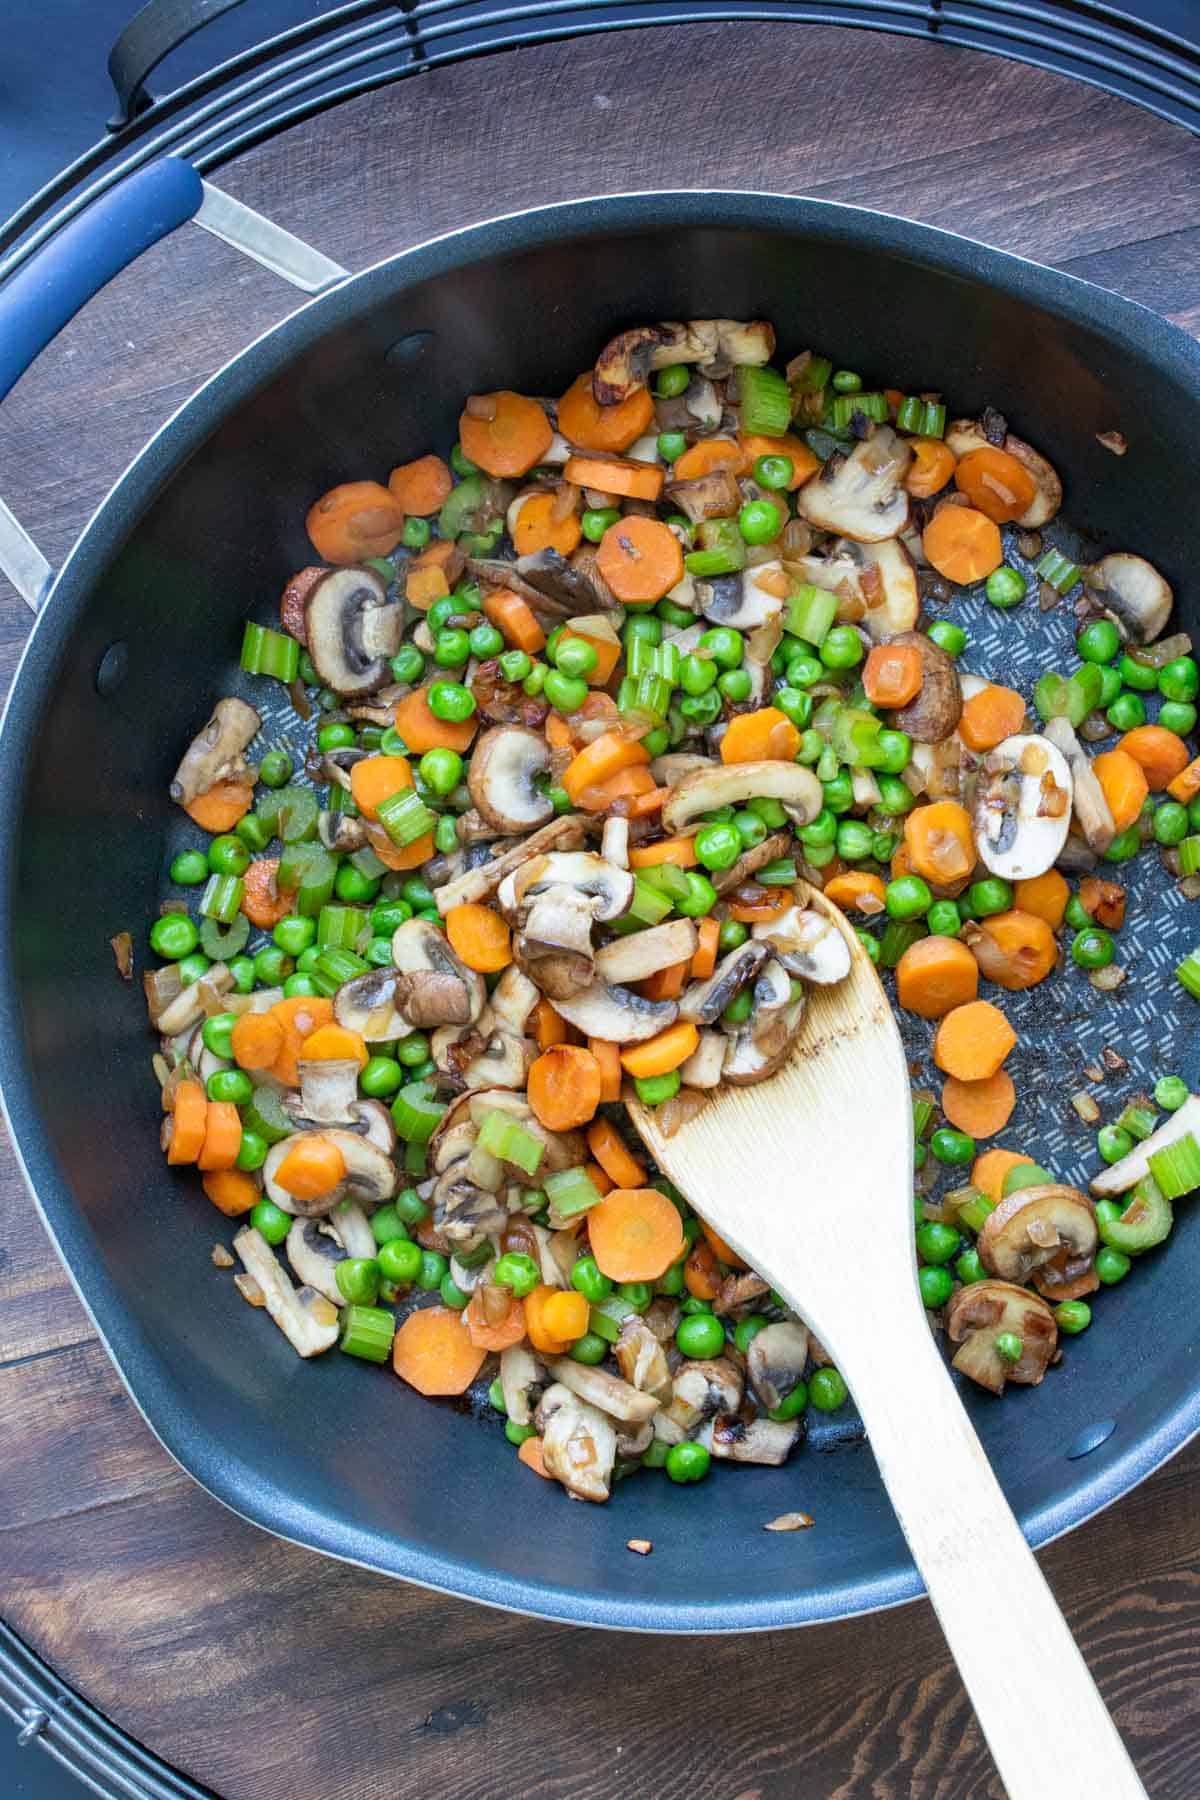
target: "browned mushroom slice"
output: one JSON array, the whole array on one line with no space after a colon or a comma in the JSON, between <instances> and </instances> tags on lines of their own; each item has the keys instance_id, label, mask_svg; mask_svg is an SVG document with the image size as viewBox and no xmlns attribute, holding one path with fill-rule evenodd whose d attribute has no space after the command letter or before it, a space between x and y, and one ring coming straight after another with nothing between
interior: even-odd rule
<instances>
[{"instance_id":1,"label":"browned mushroom slice","mask_svg":"<svg viewBox=\"0 0 1200 1800\"><path fill-rule=\"evenodd\" d=\"M860 559L859 586L866 609L861 621L876 642L890 640L900 633L915 628L920 610L920 595L913 561L905 547L895 538L876 543L863 543L856 546Z\"/></svg>"},{"instance_id":2,"label":"browned mushroom slice","mask_svg":"<svg viewBox=\"0 0 1200 1800\"><path fill-rule=\"evenodd\" d=\"M1073 779L1064 753L1045 736L1029 734L1010 736L987 753L974 785L973 829L979 858L993 874L1011 881L1036 877L1052 867L1060 856L1068 834L1073 800Z\"/></svg>"},{"instance_id":3,"label":"browned mushroom slice","mask_svg":"<svg viewBox=\"0 0 1200 1800\"><path fill-rule=\"evenodd\" d=\"M711 320L670 321L631 328L617 335L602 349L593 373L593 393L601 406L619 404L638 388L644 386L651 371L677 364L710 364L722 357L734 366L759 366L769 361L775 349L775 332L768 321Z\"/></svg>"},{"instance_id":4,"label":"browned mushroom slice","mask_svg":"<svg viewBox=\"0 0 1200 1800\"><path fill-rule=\"evenodd\" d=\"M802 486L795 496L799 514L815 527L865 544L897 537L908 523L910 499L902 484L912 453L907 443L889 427L880 426L848 455L830 456L819 475Z\"/></svg>"},{"instance_id":5,"label":"browned mushroom slice","mask_svg":"<svg viewBox=\"0 0 1200 1800\"><path fill-rule=\"evenodd\" d=\"M728 518L738 511L741 497L736 478L729 468L719 468L696 478L667 482L662 498L680 511L694 524L712 518Z\"/></svg>"},{"instance_id":6,"label":"browned mushroom slice","mask_svg":"<svg viewBox=\"0 0 1200 1800\"><path fill-rule=\"evenodd\" d=\"M768 948L763 944L747 943L727 953L710 977L692 984L681 998L678 1009L680 1017L702 1025L713 1025L737 994L754 978L767 958Z\"/></svg>"},{"instance_id":7,"label":"browned mushroom slice","mask_svg":"<svg viewBox=\"0 0 1200 1800\"><path fill-rule=\"evenodd\" d=\"M644 1041L671 1025L678 1015L678 1007L674 1001L654 1001L625 987L594 982L591 986L575 994L555 1001L556 1010L586 1036L627 1044Z\"/></svg>"},{"instance_id":8,"label":"browned mushroom slice","mask_svg":"<svg viewBox=\"0 0 1200 1800\"><path fill-rule=\"evenodd\" d=\"M603 1503L608 1499L617 1443L616 1429L604 1413L580 1398L561 1382L554 1382L541 1397L534 1420L542 1436L543 1463L548 1473L580 1499Z\"/></svg>"},{"instance_id":9,"label":"browned mushroom slice","mask_svg":"<svg viewBox=\"0 0 1200 1800\"><path fill-rule=\"evenodd\" d=\"M781 617L789 582L780 561L774 560L745 569L740 575L721 576L695 584L700 610L708 622L748 631Z\"/></svg>"},{"instance_id":10,"label":"browned mushroom slice","mask_svg":"<svg viewBox=\"0 0 1200 1800\"><path fill-rule=\"evenodd\" d=\"M923 633L906 630L892 640L895 644L915 646L921 656L923 667L922 687L916 698L906 706L891 713L891 723L919 743L939 743L955 732L961 719L963 700L958 671L951 657Z\"/></svg>"},{"instance_id":11,"label":"browned mushroom slice","mask_svg":"<svg viewBox=\"0 0 1200 1800\"><path fill-rule=\"evenodd\" d=\"M1065 758L1072 780L1073 815L1089 849L1099 854L1107 850L1116 834L1116 825L1101 784L1092 767L1091 761L1070 722L1064 717L1057 717L1046 722L1044 736Z\"/></svg>"},{"instance_id":12,"label":"browned mushroom slice","mask_svg":"<svg viewBox=\"0 0 1200 1800\"><path fill-rule=\"evenodd\" d=\"M954 1368L994 1393L1000 1394L1008 1380L1023 1385L1038 1385L1056 1354L1058 1333L1053 1313L1047 1303L1025 1288L996 1278L961 1287L947 1304L946 1325L950 1341L960 1346L952 1361ZM995 1347L998 1335L1013 1334L1021 1343L1021 1356L1014 1362L1007 1361Z\"/></svg>"},{"instance_id":13,"label":"browned mushroom slice","mask_svg":"<svg viewBox=\"0 0 1200 1800\"><path fill-rule=\"evenodd\" d=\"M1090 1271L1099 1240L1093 1204L1085 1194L1070 1186L1052 1183L1019 1189L1006 1198L988 1215L977 1241L978 1256L990 1274L1020 1285L1040 1271L1046 1271L1046 1291L1074 1280Z\"/></svg>"},{"instance_id":14,"label":"browned mushroom slice","mask_svg":"<svg viewBox=\"0 0 1200 1800\"><path fill-rule=\"evenodd\" d=\"M1134 643L1144 646L1158 637L1166 626L1173 603L1172 588L1153 566L1142 558L1126 551L1106 555L1090 568L1088 584L1089 596L1110 613Z\"/></svg>"},{"instance_id":15,"label":"browned mushroom slice","mask_svg":"<svg viewBox=\"0 0 1200 1800\"><path fill-rule=\"evenodd\" d=\"M823 790L813 771L801 765L773 759L704 767L682 779L664 804L662 816L664 829L671 833L682 829L702 813L715 811L726 805L738 805L753 797L778 799L798 825L808 824L823 805Z\"/></svg>"},{"instance_id":16,"label":"browned mushroom slice","mask_svg":"<svg viewBox=\"0 0 1200 1800\"><path fill-rule=\"evenodd\" d=\"M386 584L372 568L350 566L330 570L309 590L305 603L305 626L309 655L323 684L341 696L364 696L381 688L390 680L390 660L399 647L403 628L403 604L388 600Z\"/></svg>"},{"instance_id":17,"label":"browned mushroom slice","mask_svg":"<svg viewBox=\"0 0 1200 1800\"><path fill-rule=\"evenodd\" d=\"M519 967L553 999L567 998L587 987L593 979L592 924L614 919L626 910L633 896L634 879L631 873L590 852L554 852L528 859L500 884L499 903L518 928L513 952Z\"/></svg>"},{"instance_id":18,"label":"browned mushroom slice","mask_svg":"<svg viewBox=\"0 0 1200 1800\"><path fill-rule=\"evenodd\" d=\"M803 990L793 999L791 979L778 961L771 957L764 965L754 982L752 1011L747 1022L739 1027L731 1041L723 1072L723 1079L731 1086L753 1086L778 1071L793 1049L801 1028L806 1007L806 998Z\"/></svg>"},{"instance_id":19,"label":"browned mushroom slice","mask_svg":"<svg viewBox=\"0 0 1200 1800\"><path fill-rule=\"evenodd\" d=\"M473 803L481 816L500 833L515 834L540 826L554 815L554 805L538 779L549 769L550 749L541 733L516 725L501 725L484 732L476 741L466 779Z\"/></svg>"},{"instance_id":20,"label":"browned mushroom slice","mask_svg":"<svg viewBox=\"0 0 1200 1800\"><path fill-rule=\"evenodd\" d=\"M718 1459L772 1466L781 1466L800 1437L800 1421L775 1421L760 1417L747 1422L739 1415L721 1414L714 1419L712 1434L712 1455Z\"/></svg>"},{"instance_id":21,"label":"browned mushroom slice","mask_svg":"<svg viewBox=\"0 0 1200 1800\"><path fill-rule=\"evenodd\" d=\"M311 1288L295 1289L267 1243L255 1228L246 1225L234 1238L233 1245L247 1272L258 1284L268 1314L284 1334L300 1356L306 1358L320 1354L332 1347L338 1336L338 1309L323 1295Z\"/></svg>"},{"instance_id":22,"label":"browned mushroom slice","mask_svg":"<svg viewBox=\"0 0 1200 1800\"><path fill-rule=\"evenodd\" d=\"M398 927L392 938L392 956L398 974L395 991L395 1004L411 1028L422 1029L443 1024L459 1024L477 1021L486 1001L486 989L482 975L467 968L448 943L442 931L429 921L412 918Z\"/></svg>"},{"instance_id":23,"label":"browned mushroom slice","mask_svg":"<svg viewBox=\"0 0 1200 1800\"><path fill-rule=\"evenodd\" d=\"M613 1352L624 1380L637 1391L652 1395L661 1402L670 1399L672 1390L672 1377L663 1345L643 1320L637 1314L631 1314L623 1321Z\"/></svg>"},{"instance_id":24,"label":"browned mushroom slice","mask_svg":"<svg viewBox=\"0 0 1200 1800\"><path fill-rule=\"evenodd\" d=\"M743 1379L740 1371L723 1356L712 1360L698 1359L685 1362L673 1378L671 1398L664 1409L667 1416L685 1435L719 1412L735 1413L742 1403Z\"/></svg>"},{"instance_id":25,"label":"browned mushroom slice","mask_svg":"<svg viewBox=\"0 0 1200 1800\"><path fill-rule=\"evenodd\" d=\"M808 1333L804 1326L795 1321L783 1321L767 1325L753 1337L747 1352L747 1374L757 1399L768 1412L777 1411L803 1378L808 1355Z\"/></svg>"},{"instance_id":26,"label":"browned mushroom slice","mask_svg":"<svg viewBox=\"0 0 1200 1800\"><path fill-rule=\"evenodd\" d=\"M528 860L551 851L578 848L585 840L586 826L582 815L572 814L554 818L529 836L502 849L499 855L467 871L436 891L437 907L443 917L458 904L482 900L498 888L505 878Z\"/></svg>"},{"instance_id":27,"label":"browned mushroom slice","mask_svg":"<svg viewBox=\"0 0 1200 1800\"><path fill-rule=\"evenodd\" d=\"M595 954L596 977L607 983L628 983L648 978L661 970L690 959L697 948L697 930L691 919L678 918L615 940Z\"/></svg>"},{"instance_id":28,"label":"browned mushroom slice","mask_svg":"<svg viewBox=\"0 0 1200 1800\"><path fill-rule=\"evenodd\" d=\"M608 1416L624 1423L637 1424L652 1418L660 1403L654 1395L640 1390L602 1368L580 1364L566 1357L550 1359L547 1364L548 1373L582 1399L599 1408Z\"/></svg>"},{"instance_id":29,"label":"browned mushroom slice","mask_svg":"<svg viewBox=\"0 0 1200 1800\"><path fill-rule=\"evenodd\" d=\"M261 727L261 717L252 706L236 697L227 697L218 701L210 719L192 741L180 762L169 788L170 798L185 807L220 781L228 779L251 781L242 753Z\"/></svg>"},{"instance_id":30,"label":"browned mushroom slice","mask_svg":"<svg viewBox=\"0 0 1200 1800\"><path fill-rule=\"evenodd\" d=\"M751 928L753 940L764 945L789 972L818 985L834 985L847 977L850 971L850 951L845 939L833 920L814 910L793 906L784 913Z\"/></svg>"}]
</instances>

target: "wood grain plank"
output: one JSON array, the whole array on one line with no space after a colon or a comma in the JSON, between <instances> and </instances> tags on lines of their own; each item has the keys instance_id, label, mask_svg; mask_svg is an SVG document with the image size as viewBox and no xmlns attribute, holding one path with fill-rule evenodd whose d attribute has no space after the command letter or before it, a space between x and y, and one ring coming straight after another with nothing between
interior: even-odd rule
<instances>
[{"instance_id":1,"label":"wood grain plank","mask_svg":"<svg viewBox=\"0 0 1200 1800\"><path fill-rule=\"evenodd\" d=\"M669 1641L572 1632L474 1608L339 1565L264 1536L209 1500L169 1460L132 1408L59 1267L5 1149L0 1157L0 1588L7 1617L68 1678L130 1731L231 1800L391 1800L436 1790L467 1800L517 1793L569 1800L650 1795L670 1800L999 1800L999 1786L927 1605L790 1635ZM1070 268L1200 330L1195 271L1200 232L1200 145L1180 130L1063 78L943 45L829 28L712 26L594 38L444 69L325 114L222 170L220 183L354 268L470 219L581 194L676 184L807 192L913 216ZM77 318L0 409L0 490L56 561L133 452L209 372L298 301L293 292L204 233L187 230L149 253ZM1200 1789L1200 1446L1193 1446L1140 1489L1042 1558L1155 1800L1192 1800ZM686 121L663 103L663 71L686 62L714 73ZM26 609L0 580L0 681L7 681L28 625ZM811 70L820 69L822 106L796 103Z\"/></svg>"}]
</instances>

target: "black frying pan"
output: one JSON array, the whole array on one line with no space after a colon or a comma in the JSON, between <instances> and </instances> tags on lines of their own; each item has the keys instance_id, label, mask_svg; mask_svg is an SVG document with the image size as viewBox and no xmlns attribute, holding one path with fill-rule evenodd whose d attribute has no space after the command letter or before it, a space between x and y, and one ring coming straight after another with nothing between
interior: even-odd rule
<instances>
[{"instance_id":1,"label":"black frying pan","mask_svg":"<svg viewBox=\"0 0 1200 1800\"><path fill-rule=\"evenodd\" d=\"M747 1629L828 1619L909 1598L919 1585L864 1443L842 1418L820 1424L784 1470L727 1470L692 1490L640 1476L600 1509L574 1505L520 1468L500 1431L342 1357L305 1365L208 1262L221 1227L190 1176L166 1172L157 1145L158 1099L140 990L117 979L108 937L128 928L140 952L181 822L165 791L182 743L233 686L244 615L268 618L284 578L310 558L302 518L324 488L452 441L462 394L499 385L559 393L617 326L666 316L769 316L788 352L809 345L908 391L941 387L964 414L995 402L1064 474L1068 518L1098 544L1146 553L1178 588L1184 628L1195 618L1195 453L1200 351L1161 319L1110 294L955 237L867 212L770 195L637 194L530 212L443 238L336 284L222 370L156 437L109 496L47 596L12 691L0 743L11 799L0 851L0 1075L13 1135L44 1220L133 1397L170 1453L224 1504L280 1535L396 1575L484 1601L579 1623L683 1631ZM1045 1542L1120 1495L1191 1437L1197 1426L1195 1292L1200 1223L1183 1207L1171 1241L1098 1299L1095 1323L1038 1390L968 1399L979 1432L1031 1540ZM1092 1148L1067 1099L1105 1040L1118 1044L1136 1065L1102 1092L1104 1106L1168 1067L1199 1078L1191 1005L1173 986L1169 969L1200 935L1200 920L1176 894L1134 913L1120 944L1131 977L1115 997L1099 997L1078 972L1014 1001L1031 1152L1064 1175L1082 1175ZM126 257L129 234L147 241L196 209L188 173L167 176L154 223L99 231L103 268L81 272L70 254L20 321L0 306L0 393L65 313ZM973 636L963 665L1021 677L1068 660L1070 612L999 614L968 600L956 611ZM818 1522L801 1540L762 1531L764 1521L799 1505ZM1095 438L1115 426L1131 443L1117 460ZM654 1540L649 1560L627 1554L630 1536Z\"/></svg>"}]
</instances>

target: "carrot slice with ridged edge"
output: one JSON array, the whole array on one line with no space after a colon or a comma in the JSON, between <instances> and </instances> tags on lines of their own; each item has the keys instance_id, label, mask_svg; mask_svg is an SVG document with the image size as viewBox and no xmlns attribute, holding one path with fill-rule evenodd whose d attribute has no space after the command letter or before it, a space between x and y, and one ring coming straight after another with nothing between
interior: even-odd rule
<instances>
[{"instance_id":1,"label":"carrot slice with ridged edge","mask_svg":"<svg viewBox=\"0 0 1200 1800\"><path fill-rule=\"evenodd\" d=\"M591 1252L601 1272L618 1282L658 1280L684 1252L685 1242L680 1214L670 1199L655 1188L642 1187L633 1189L615 1188L586 1214Z\"/></svg>"},{"instance_id":2,"label":"carrot slice with ridged edge","mask_svg":"<svg viewBox=\"0 0 1200 1800\"><path fill-rule=\"evenodd\" d=\"M477 1377L489 1351L473 1343L462 1315L457 1310L436 1306L419 1309L409 1314L397 1331L392 1345L392 1365L395 1373L418 1392L429 1397L462 1395Z\"/></svg>"}]
</instances>

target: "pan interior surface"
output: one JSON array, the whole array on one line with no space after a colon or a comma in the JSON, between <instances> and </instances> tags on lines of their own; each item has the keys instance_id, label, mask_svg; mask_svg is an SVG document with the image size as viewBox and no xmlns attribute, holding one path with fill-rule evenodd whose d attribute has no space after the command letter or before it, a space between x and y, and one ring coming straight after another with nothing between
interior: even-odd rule
<instances>
[{"instance_id":1,"label":"pan interior surface","mask_svg":"<svg viewBox=\"0 0 1200 1800\"><path fill-rule=\"evenodd\" d=\"M1178 422L1200 399L1200 356L1170 326L1110 296L963 241L867 213L774 197L679 194L583 202L473 228L383 264L294 316L215 377L149 447L81 541L36 629L3 726L17 812L3 843L5 1017L0 1072L19 1150L49 1227L134 1396L168 1449L221 1500L277 1533L382 1570L482 1600L582 1623L669 1630L757 1628L825 1619L902 1600L919 1586L866 1447L848 1415L820 1422L783 1470L729 1469L686 1491L650 1473L620 1485L608 1507L576 1505L519 1466L495 1415L477 1422L337 1353L306 1365L209 1260L228 1233L190 1175L165 1170L158 1146L159 1105L140 985L118 980L108 939L131 931L139 973L172 852L186 838L166 788L182 747L223 692L263 697L236 669L244 618L270 621L287 576L313 559L302 521L315 495L454 441L463 395L502 386L557 396L617 328L647 320L715 315L773 320L785 356L810 346L874 381L944 391L954 415L993 404L1060 469L1067 492L1063 515L1090 545L1145 554L1176 587L1180 629L1193 628L1194 496ZM1038 1390L966 1397L975 1425L1026 1530L1042 1541L1110 1501L1185 1440L1197 1426L1193 1276L1200 1258L1200 1225L1181 1207L1171 1242L1098 1300L1094 1325ZM1200 916L1149 857L1134 876L1118 954L1130 977L1115 995L1099 995L1079 970L1004 1003L1021 1037L1012 1066L1030 1131L1004 1138L1073 1181L1094 1169L1093 1137L1068 1104L1085 1087L1111 1119L1125 1097L1170 1069L1200 1082L1195 1017L1171 970L1200 937ZM1072 609L1002 613L971 597L949 609L970 635L961 665L1028 690L1041 670L1074 666ZM870 1227L870 1195L847 1194L846 1277L852 1281L855 1234ZM762 1531L765 1521L799 1507L817 1520L802 1539ZM1109 1044L1131 1065L1091 1088L1083 1072ZM255 754L285 740L287 712L274 707ZM1116 1423L1091 1455L1071 1456L1085 1432ZM97 685L99 665L116 644L124 674ZM1130 453L1117 459L1096 438L1119 428ZM914 1020L909 1051L924 1058L930 1031ZM651 1559L627 1554L629 1537L652 1539Z\"/></svg>"}]
</instances>

